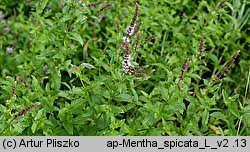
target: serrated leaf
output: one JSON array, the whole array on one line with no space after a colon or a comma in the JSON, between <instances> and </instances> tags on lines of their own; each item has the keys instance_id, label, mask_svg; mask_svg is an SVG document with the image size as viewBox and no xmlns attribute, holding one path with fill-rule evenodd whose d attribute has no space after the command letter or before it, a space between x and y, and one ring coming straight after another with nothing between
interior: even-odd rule
<instances>
[{"instance_id":1,"label":"serrated leaf","mask_svg":"<svg viewBox=\"0 0 250 152\"><path fill-rule=\"evenodd\" d=\"M60 71L59 70L52 73L52 83L53 81L52 85L55 89L56 90L58 91L59 90L61 86L61 82Z\"/></svg>"},{"instance_id":2,"label":"serrated leaf","mask_svg":"<svg viewBox=\"0 0 250 152\"><path fill-rule=\"evenodd\" d=\"M184 114L183 113L186 107L184 103L181 101L182 102L178 102L180 103L174 107L177 109L178 112L179 110L180 114ZM176 101L176 103L177 103L177 102Z\"/></svg>"},{"instance_id":3,"label":"serrated leaf","mask_svg":"<svg viewBox=\"0 0 250 152\"><path fill-rule=\"evenodd\" d=\"M166 72L167 70L166 66L160 63L152 63L154 64L150 64L158 67L159 67L165 70Z\"/></svg>"},{"instance_id":4,"label":"serrated leaf","mask_svg":"<svg viewBox=\"0 0 250 152\"><path fill-rule=\"evenodd\" d=\"M192 73L188 73L188 77L189 76L192 78L196 79L201 80L201 78L198 74Z\"/></svg>"},{"instance_id":5,"label":"serrated leaf","mask_svg":"<svg viewBox=\"0 0 250 152\"><path fill-rule=\"evenodd\" d=\"M205 66L201 65L199 67L200 70L203 70L211 72L211 70Z\"/></svg>"},{"instance_id":6,"label":"serrated leaf","mask_svg":"<svg viewBox=\"0 0 250 152\"><path fill-rule=\"evenodd\" d=\"M246 113L249 113L250 116L250 105L246 106L245 106L242 111Z\"/></svg>"},{"instance_id":7,"label":"serrated leaf","mask_svg":"<svg viewBox=\"0 0 250 152\"><path fill-rule=\"evenodd\" d=\"M37 113L36 117L33 119L36 120L40 119L44 111L44 107L43 109L39 110Z\"/></svg>"},{"instance_id":8,"label":"serrated leaf","mask_svg":"<svg viewBox=\"0 0 250 152\"><path fill-rule=\"evenodd\" d=\"M34 85L36 87L40 86L38 81L35 76L32 76L32 85Z\"/></svg>"},{"instance_id":9,"label":"serrated leaf","mask_svg":"<svg viewBox=\"0 0 250 152\"><path fill-rule=\"evenodd\" d=\"M95 110L99 113L104 112L106 112L108 107L106 106L108 105L97 105L99 106L95 106Z\"/></svg>"},{"instance_id":10,"label":"serrated leaf","mask_svg":"<svg viewBox=\"0 0 250 152\"><path fill-rule=\"evenodd\" d=\"M63 125L67 132L71 135L73 135L73 125L70 123L64 123Z\"/></svg>"},{"instance_id":11,"label":"serrated leaf","mask_svg":"<svg viewBox=\"0 0 250 152\"><path fill-rule=\"evenodd\" d=\"M82 47L83 45L84 44L81 36L77 33L71 33L72 37L69 37L72 39L80 43Z\"/></svg>"},{"instance_id":12,"label":"serrated leaf","mask_svg":"<svg viewBox=\"0 0 250 152\"><path fill-rule=\"evenodd\" d=\"M39 0L39 1L36 5L36 10L37 14L41 14L46 6L48 2L48 0Z\"/></svg>"},{"instance_id":13,"label":"serrated leaf","mask_svg":"<svg viewBox=\"0 0 250 152\"><path fill-rule=\"evenodd\" d=\"M223 88L222 93L224 103L228 106L229 104L228 100L228 96L225 90Z\"/></svg>"},{"instance_id":14,"label":"serrated leaf","mask_svg":"<svg viewBox=\"0 0 250 152\"><path fill-rule=\"evenodd\" d=\"M194 103L190 103L187 108L187 115L188 117L192 117L195 112L195 108Z\"/></svg>"},{"instance_id":15,"label":"serrated leaf","mask_svg":"<svg viewBox=\"0 0 250 152\"><path fill-rule=\"evenodd\" d=\"M23 125L19 124L21 123L16 123L12 125L14 126L14 127L20 134L24 129Z\"/></svg>"},{"instance_id":16,"label":"serrated leaf","mask_svg":"<svg viewBox=\"0 0 250 152\"><path fill-rule=\"evenodd\" d=\"M138 95L135 89L131 89L133 93L133 98L137 103L138 101Z\"/></svg>"},{"instance_id":17,"label":"serrated leaf","mask_svg":"<svg viewBox=\"0 0 250 152\"><path fill-rule=\"evenodd\" d=\"M83 91L83 89L79 87L74 87L72 88L72 92L73 92L77 94L81 94Z\"/></svg>"},{"instance_id":18,"label":"serrated leaf","mask_svg":"<svg viewBox=\"0 0 250 152\"><path fill-rule=\"evenodd\" d=\"M43 123L47 125L53 126L54 124L49 120L43 120Z\"/></svg>"},{"instance_id":19,"label":"serrated leaf","mask_svg":"<svg viewBox=\"0 0 250 152\"><path fill-rule=\"evenodd\" d=\"M123 109L122 108L117 106L113 106L112 109L111 109L113 114L115 115L120 113L124 113Z\"/></svg>"},{"instance_id":20,"label":"serrated leaf","mask_svg":"<svg viewBox=\"0 0 250 152\"><path fill-rule=\"evenodd\" d=\"M216 55L212 54L207 54L206 56L210 59L216 64L214 65L219 65L219 61Z\"/></svg>"},{"instance_id":21,"label":"serrated leaf","mask_svg":"<svg viewBox=\"0 0 250 152\"><path fill-rule=\"evenodd\" d=\"M209 111L206 109L205 109L202 114L202 125L205 126L207 125L209 118Z\"/></svg>"},{"instance_id":22,"label":"serrated leaf","mask_svg":"<svg viewBox=\"0 0 250 152\"><path fill-rule=\"evenodd\" d=\"M119 95L115 97L116 102L117 101L121 101L130 102L132 98L130 95L126 94L119 94Z\"/></svg>"},{"instance_id":23,"label":"serrated leaf","mask_svg":"<svg viewBox=\"0 0 250 152\"><path fill-rule=\"evenodd\" d=\"M226 116L220 112L214 112L210 114L211 117L215 117L215 118L223 120L223 121L228 122L228 120Z\"/></svg>"},{"instance_id":24,"label":"serrated leaf","mask_svg":"<svg viewBox=\"0 0 250 152\"><path fill-rule=\"evenodd\" d=\"M69 96L69 94L68 93L64 91L60 91L58 94L58 97L68 98Z\"/></svg>"},{"instance_id":25,"label":"serrated leaf","mask_svg":"<svg viewBox=\"0 0 250 152\"><path fill-rule=\"evenodd\" d=\"M35 133L37 129L38 124L36 123L38 122L34 121L31 127L32 133Z\"/></svg>"},{"instance_id":26,"label":"serrated leaf","mask_svg":"<svg viewBox=\"0 0 250 152\"><path fill-rule=\"evenodd\" d=\"M149 113L145 115L142 123L147 126L150 126L156 121L153 114Z\"/></svg>"},{"instance_id":27,"label":"serrated leaf","mask_svg":"<svg viewBox=\"0 0 250 152\"><path fill-rule=\"evenodd\" d=\"M81 77L79 78L85 82L85 83L90 84L90 83L89 79L84 75L82 74L78 77Z\"/></svg>"},{"instance_id":28,"label":"serrated leaf","mask_svg":"<svg viewBox=\"0 0 250 152\"><path fill-rule=\"evenodd\" d=\"M150 96L145 92L141 90L139 91L147 98Z\"/></svg>"},{"instance_id":29,"label":"serrated leaf","mask_svg":"<svg viewBox=\"0 0 250 152\"><path fill-rule=\"evenodd\" d=\"M52 58L59 59L64 59L65 57L64 53L63 52L59 52L53 56L52 57Z\"/></svg>"},{"instance_id":30,"label":"serrated leaf","mask_svg":"<svg viewBox=\"0 0 250 152\"><path fill-rule=\"evenodd\" d=\"M168 90L164 87L163 86L159 86L158 89L159 90L162 97L166 102L169 98L169 94Z\"/></svg>"}]
</instances>

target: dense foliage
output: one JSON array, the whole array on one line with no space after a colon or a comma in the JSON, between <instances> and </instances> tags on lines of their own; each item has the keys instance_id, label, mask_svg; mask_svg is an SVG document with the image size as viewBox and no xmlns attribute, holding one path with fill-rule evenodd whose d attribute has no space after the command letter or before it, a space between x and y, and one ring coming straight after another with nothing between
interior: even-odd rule
<instances>
[{"instance_id":1,"label":"dense foliage","mask_svg":"<svg viewBox=\"0 0 250 152\"><path fill-rule=\"evenodd\" d=\"M67 0L20 0L16 1L0 0L0 7L0 122L0 135L250 135L250 35L250 3L246 0L222 0L216 1L206 0L161 0L153 1L139 0L138 4L139 8L136 26L142 21L138 34L128 37L132 40L124 45L123 41L126 34L126 30L134 16L136 6L134 0L128 1L123 0L107 1L95 6L93 1ZM135 72L123 72L124 50L126 53L126 44L130 51L131 67L144 67Z\"/></svg>"}]
</instances>

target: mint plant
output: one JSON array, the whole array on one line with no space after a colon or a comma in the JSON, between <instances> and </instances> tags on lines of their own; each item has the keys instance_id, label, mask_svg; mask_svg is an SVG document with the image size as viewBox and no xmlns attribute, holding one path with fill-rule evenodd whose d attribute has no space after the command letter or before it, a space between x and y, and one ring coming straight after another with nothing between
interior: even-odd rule
<instances>
[{"instance_id":1,"label":"mint plant","mask_svg":"<svg viewBox=\"0 0 250 152\"><path fill-rule=\"evenodd\" d=\"M17 2L1 1L0 6L0 67L1 71L0 84L0 135L80 135L84 136L91 135L101 136L114 135L131 136L140 135L200 135L206 136L211 135L249 135L250 101L249 97L250 77L249 47L250 41L249 34L250 26L249 17L249 1L230 0L226 1L203 1L195 2L190 0L173 2L168 0L158 1L114 1L46 0L32 1L24 0Z\"/></svg>"}]
</instances>

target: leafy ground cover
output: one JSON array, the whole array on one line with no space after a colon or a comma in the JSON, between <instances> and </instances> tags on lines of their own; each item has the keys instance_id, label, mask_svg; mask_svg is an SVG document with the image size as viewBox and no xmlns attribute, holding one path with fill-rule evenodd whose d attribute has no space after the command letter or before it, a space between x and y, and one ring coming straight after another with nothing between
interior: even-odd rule
<instances>
[{"instance_id":1,"label":"leafy ground cover","mask_svg":"<svg viewBox=\"0 0 250 152\"><path fill-rule=\"evenodd\" d=\"M0 0L0 69L1 73L0 82L0 135L166 135L250 135L250 51L250 3L246 0L194 1L190 0L130 1L118 0L112 1L50 0L24 0L14 1Z\"/></svg>"}]
</instances>

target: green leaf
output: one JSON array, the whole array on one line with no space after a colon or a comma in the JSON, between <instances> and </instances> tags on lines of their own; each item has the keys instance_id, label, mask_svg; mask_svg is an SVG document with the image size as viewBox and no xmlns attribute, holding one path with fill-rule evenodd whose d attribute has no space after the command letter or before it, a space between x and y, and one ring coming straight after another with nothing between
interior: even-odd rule
<instances>
[{"instance_id":1,"label":"green leaf","mask_svg":"<svg viewBox=\"0 0 250 152\"><path fill-rule=\"evenodd\" d=\"M230 100L229 102L228 95L224 89L222 91L223 100L226 105L226 106L231 107Z\"/></svg>"},{"instance_id":2,"label":"green leaf","mask_svg":"<svg viewBox=\"0 0 250 152\"><path fill-rule=\"evenodd\" d=\"M150 64L158 67L159 67L165 70L166 71L168 71L165 65L164 65L160 63L152 63L154 64Z\"/></svg>"},{"instance_id":3,"label":"green leaf","mask_svg":"<svg viewBox=\"0 0 250 152\"><path fill-rule=\"evenodd\" d=\"M95 106L95 109L98 113L105 112L107 111L108 107L107 105L97 105L99 106Z\"/></svg>"},{"instance_id":4,"label":"green leaf","mask_svg":"<svg viewBox=\"0 0 250 152\"><path fill-rule=\"evenodd\" d=\"M214 62L217 67L219 65L219 61L216 55L212 54L207 54L206 56Z\"/></svg>"},{"instance_id":5,"label":"green leaf","mask_svg":"<svg viewBox=\"0 0 250 152\"><path fill-rule=\"evenodd\" d=\"M142 123L147 126L151 126L155 121L156 123L156 119L155 119L153 114L151 113L149 113L145 115Z\"/></svg>"},{"instance_id":6,"label":"green leaf","mask_svg":"<svg viewBox=\"0 0 250 152\"><path fill-rule=\"evenodd\" d=\"M135 89L131 89L133 93L133 98L137 103L138 101L138 95Z\"/></svg>"},{"instance_id":7,"label":"green leaf","mask_svg":"<svg viewBox=\"0 0 250 152\"><path fill-rule=\"evenodd\" d=\"M64 53L63 52L59 52L52 57L52 58L59 59L64 59L65 57Z\"/></svg>"},{"instance_id":8,"label":"green leaf","mask_svg":"<svg viewBox=\"0 0 250 152\"><path fill-rule=\"evenodd\" d=\"M31 127L32 133L35 133L37 129L38 124L37 121L34 121Z\"/></svg>"},{"instance_id":9,"label":"green leaf","mask_svg":"<svg viewBox=\"0 0 250 152\"><path fill-rule=\"evenodd\" d=\"M202 123L203 127L206 127L208 123L209 117L209 111L206 109L205 109L202 114Z\"/></svg>"},{"instance_id":10,"label":"green leaf","mask_svg":"<svg viewBox=\"0 0 250 152\"><path fill-rule=\"evenodd\" d=\"M70 135L73 135L73 125L70 123L63 123L64 128L65 128Z\"/></svg>"},{"instance_id":11,"label":"green leaf","mask_svg":"<svg viewBox=\"0 0 250 152\"><path fill-rule=\"evenodd\" d=\"M41 14L46 6L48 2L48 0L39 0L39 1L36 5L36 10L37 14Z\"/></svg>"},{"instance_id":12,"label":"green leaf","mask_svg":"<svg viewBox=\"0 0 250 152\"><path fill-rule=\"evenodd\" d=\"M61 85L61 79L60 70L58 70L54 71L51 75L52 75L52 87L56 89L55 90L59 91L58 90L60 89Z\"/></svg>"},{"instance_id":13,"label":"green leaf","mask_svg":"<svg viewBox=\"0 0 250 152\"><path fill-rule=\"evenodd\" d=\"M20 133L26 128L20 123L16 123L14 124L13 125L16 131L18 131Z\"/></svg>"},{"instance_id":14,"label":"green leaf","mask_svg":"<svg viewBox=\"0 0 250 152\"><path fill-rule=\"evenodd\" d=\"M69 37L72 39L80 43L82 47L83 45L84 44L81 36L77 33L71 33L72 37Z\"/></svg>"},{"instance_id":15,"label":"green leaf","mask_svg":"<svg viewBox=\"0 0 250 152\"><path fill-rule=\"evenodd\" d=\"M130 95L126 94L120 94L116 96L115 99L116 101L120 101L131 102L132 97Z\"/></svg>"},{"instance_id":16,"label":"green leaf","mask_svg":"<svg viewBox=\"0 0 250 152\"><path fill-rule=\"evenodd\" d=\"M225 115L220 112L214 112L209 115L212 117L216 117L214 118L220 119L228 123L228 119Z\"/></svg>"},{"instance_id":17,"label":"green leaf","mask_svg":"<svg viewBox=\"0 0 250 152\"><path fill-rule=\"evenodd\" d=\"M42 116L45 110L43 107L42 109L40 109L37 113L36 118L35 116L34 120L39 120Z\"/></svg>"},{"instance_id":18,"label":"green leaf","mask_svg":"<svg viewBox=\"0 0 250 152\"><path fill-rule=\"evenodd\" d=\"M188 117L192 117L193 116L195 112L195 108L194 103L190 103L187 108L187 115Z\"/></svg>"},{"instance_id":19,"label":"green leaf","mask_svg":"<svg viewBox=\"0 0 250 152\"><path fill-rule=\"evenodd\" d=\"M124 113L123 109L120 107L116 106L112 106L112 110L111 108L113 114L116 115L120 113Z\"/></svg>"},{"instance_id":20,"label":"green leaf","mask_svg":"<svg viewBox=\"0 0 250 152\"><path fill-rule=\"evenodd\" d=\"M83 66L89 69L91 69L96 68L94 66L88 63L82 63L85 65Z\"/></svg>"},{"instance_id":21,"label":"green leaf","mask_svg":"<svg viewBox=\"0 0 250 152\"><path fill-rule=\"evenodd\" d=\"M85 83L90 84L90 82L88 78L88 76L87 78L84 74L80 74L79 77L79 78L85 82Z\"/></svg>"},{"instance_id":22,"label":"green leaf","mask_svg":"<svg viewBox=\"0 0 250 152\"><path fill-rule=\"evenodd\" d=\"M201 80L201 78L198 74L192 73L188 73L188 77L189 76L192 78L196 79Z\"/></svg>"}]
</instances>

